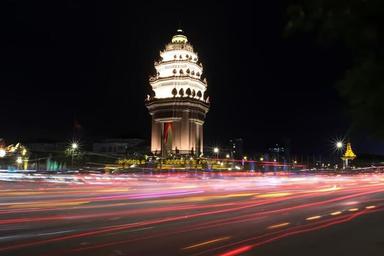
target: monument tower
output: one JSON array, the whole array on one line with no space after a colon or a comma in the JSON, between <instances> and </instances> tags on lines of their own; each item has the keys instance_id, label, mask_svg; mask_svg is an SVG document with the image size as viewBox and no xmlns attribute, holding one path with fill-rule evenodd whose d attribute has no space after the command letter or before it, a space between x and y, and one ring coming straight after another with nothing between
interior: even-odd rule
<instances>
[{"instance_id":1,"label":"monument tower","mask_svg":"<svg viewBox=\"0 0 384 256\"><path fill-rule=\"evenodd\" d=\"M342 167L347 168L349 167L349 161L353 160L357 157L355 153L352 150L351 143L347 143L347 145L346 150L344 154L341 158L344 162L344 166Z\"/></svg>"},{"instance_id":2,"label":"monument tower","mask_svg":"<svg viewBox=\"0 0 384 256\"><path fill-rule=\"evenodd\" d=\"M206 93L207 85L206 78L202 79L203 67L199 61L198 56L180 28L172 38L171 42L166 45L164 50L160 52L160 59L155 64L156 74L148 79L152 89L152 94L147 96L146 105L152 118L151 151L155 154L165 157L175 154L200 156L203 152L203 128L204 120L209 108L209 98Z\"/></svg>"}]
</instances>

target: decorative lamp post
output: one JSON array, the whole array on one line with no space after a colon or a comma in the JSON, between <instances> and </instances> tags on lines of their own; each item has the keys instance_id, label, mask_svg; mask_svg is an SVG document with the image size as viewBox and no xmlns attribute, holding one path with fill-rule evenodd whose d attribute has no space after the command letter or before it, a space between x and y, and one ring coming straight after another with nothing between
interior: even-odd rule
<instances>
[{"instance_id":1,"label":"decorative lamp post","mask_svg":"<svg viewBox=\"0 0 384 256\"><path fill-rule=\"evenodd\" d=\"M341 157L342 151L343 147L344 149L344 145L343 141L337 141L335 144L335 148L337 152L337 156L338 158Z\"/></svg>"},{"instance_id":2,"label":"decorative lamp post","mask_svg":"<svg viewBox=\"0 0 384 256\"><path fill-rule=\"evenodd\" d=\"M70 149L71 159L71 165L72 169L74 165L74 156L79 147L79 144L76 142L72 142Z\"/></svg>"},{"instance_id":3,"label":"decorative lamp post","mask_svg":"<svg viewBox=\"0 0 384 256\"><path fill-rule=\"evenodd\" d=\"M213 151L216 155L216 159L220 158L219 157L219 148L217 147L216 146L213 150Z\"/></svg>"}]
</instances>

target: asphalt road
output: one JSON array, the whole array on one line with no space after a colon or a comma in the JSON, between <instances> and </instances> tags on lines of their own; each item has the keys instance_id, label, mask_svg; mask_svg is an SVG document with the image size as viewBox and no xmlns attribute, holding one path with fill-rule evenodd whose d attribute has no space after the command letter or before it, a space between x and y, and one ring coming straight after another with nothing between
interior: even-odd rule
<instances>
[{"instance_id":1,"label":"asphalt road","mask_svg":"<svg viewBox=\"0 0 384 256\"><path fill-rule=\"evenodd\" d=\"M330 176L263 176L255 174L211 175L170 174L166 175L121 175L33 176L0 174L0 255L44 255L48 256L73 255L127 255L131 256L152 255L308 255L360 255L366 251L370 255L384 255L384 232L382 228L384 197L384 175L377 174Z\"/></svg>"}]
</instances>

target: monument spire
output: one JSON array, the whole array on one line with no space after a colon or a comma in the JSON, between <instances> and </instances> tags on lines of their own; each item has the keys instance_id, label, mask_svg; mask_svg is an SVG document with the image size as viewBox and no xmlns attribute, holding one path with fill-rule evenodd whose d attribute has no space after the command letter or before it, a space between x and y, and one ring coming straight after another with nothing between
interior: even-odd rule
<instances>
[{"instance_id":1,"label":"monument spire","mask_svg":"<svg viewBox=\"0 0 384 256\"><path fill-rule=\"evenodd\" d=\"M346 148L346 150L344 154L341 158L343 161L344 159L344 167L347 168L348 166L349 159L350 160L352 160L356 158L357 157L353 151L352 152L351 144L352 143L348 142Z\"/></svg>"}]
</instances>

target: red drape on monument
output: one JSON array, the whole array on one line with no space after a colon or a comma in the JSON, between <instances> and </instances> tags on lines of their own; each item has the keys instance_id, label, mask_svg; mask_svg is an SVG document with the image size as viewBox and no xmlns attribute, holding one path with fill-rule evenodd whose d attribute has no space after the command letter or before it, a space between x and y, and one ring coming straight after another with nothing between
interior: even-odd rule
<instances>
[{"instance_id":1,"label":"red drape on monument","mask_svg":"<svg viewBox=\"0 0 384 256\"><path fill-rule=\"evenodd\" d=\"M168 138L169 136L172 132L172 122L166 122L168 123L164 123L164 138L163 138L165 143L169 142L168 141Z\"/></svg>"}]
</instances>

